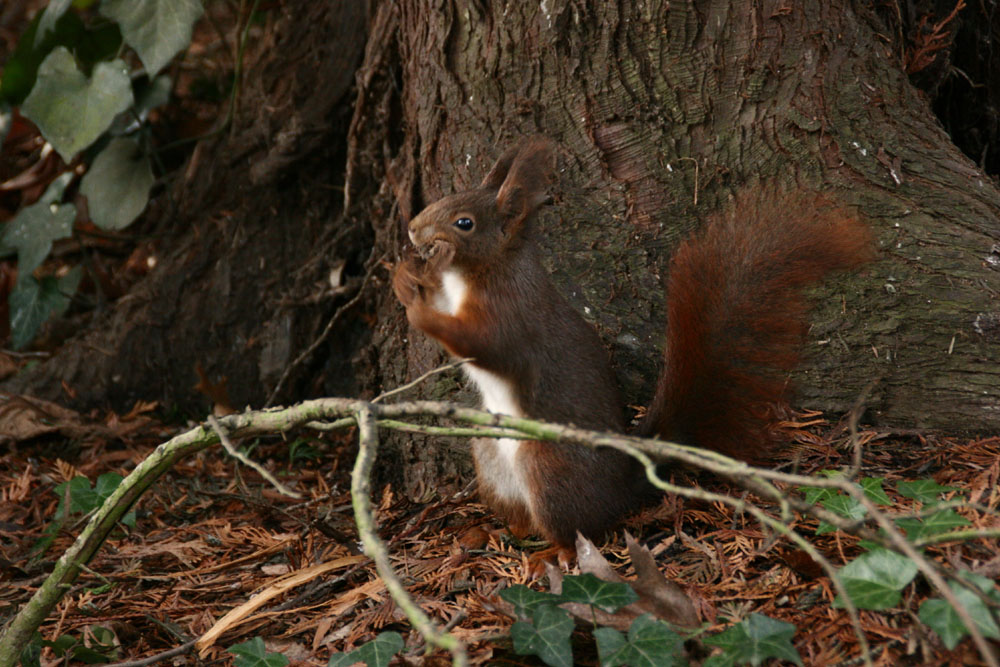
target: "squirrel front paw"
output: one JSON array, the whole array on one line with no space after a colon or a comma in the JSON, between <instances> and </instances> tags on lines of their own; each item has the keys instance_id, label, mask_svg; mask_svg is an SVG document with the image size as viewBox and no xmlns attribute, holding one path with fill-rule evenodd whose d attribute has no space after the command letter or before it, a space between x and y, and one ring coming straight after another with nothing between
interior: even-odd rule
<instances>
[{"instance_id":1,"label":"squirrel front paw","mask_svg":"<svg viewBox=\"0 0 1000 667\"><path fill-rule=\"evenodd\" d=\"M421 282L419 278L419 270L415 263L412 259L407 259L400 263L393 278L393 287L396 297L405 308L409 308L414 302L421 298Z\"/></svg>"},{"instance_id":2,"label":"squirrel front paw","mask_svg":"<svg viewBox=\"0 0 1000 667\"><path fill-rule=\"evenodd\" d=\"M456 251L456 247L453 243L443 240L439 240L434 242L430 250L427 262L431 274L438 278L441 272L450 266L454 258Z\"/></svg>"}]
</instances>

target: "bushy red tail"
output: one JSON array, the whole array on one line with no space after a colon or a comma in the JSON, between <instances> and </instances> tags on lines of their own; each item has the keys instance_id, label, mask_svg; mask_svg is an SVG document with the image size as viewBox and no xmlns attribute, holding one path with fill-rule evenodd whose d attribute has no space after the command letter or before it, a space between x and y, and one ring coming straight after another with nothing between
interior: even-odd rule
<instances>
[{"instance_id":1,"label":"bushy red tail","mask_svg":"<svg viewBox=\"0 0 1000 667\"><path fill-rule=\"evenodd\" d=\"M745 460L763 454L771 443L768 427L773 418L773 406L785 399L788 372L798 364L808 325L808 307L803 288L822 279L828 272L853 268L873 258L873 244L869 229L850 214L818 195L758 194L741 196L727 213L710 218L702 233L682 243L672 261L668 284L668 324L664 363L656 394L643 429L646 433L715 450Z\"/></svg>"}]
</instances>

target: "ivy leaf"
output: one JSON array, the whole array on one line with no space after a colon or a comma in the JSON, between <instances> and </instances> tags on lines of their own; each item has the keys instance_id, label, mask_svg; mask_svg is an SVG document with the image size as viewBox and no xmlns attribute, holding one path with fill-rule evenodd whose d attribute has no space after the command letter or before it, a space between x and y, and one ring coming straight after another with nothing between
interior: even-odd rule
<instances>
[{"instance_id":1,"label":"ivy leaf","mask_svg":"<svg viewBox=\"0 0 1000 667\"><path fill-rule=\"evenodd\" d=\"M634 620L630 628L627 641L619 632L611 628L599 628L593 632L597 643L602 667L612 667L618 665L628 665L632 667L669 667L687 665L686 661L679 653L683 639L665 623L654 618L647 613Z\"/></svg>"},{"instance_id":2,"label":"ivy leaf","mask_svg":"<svg viewBox=\"0 0 1000 667\"><path fill-rule=\"evenodd\" d=\"M20 656L20 663L22 667L40 667L40 657L43 646L43 642L41 634L36 630L32 635L30 640L23 649Z\"/></svg>"},{"instance_id":3,"label":"ivy leaf","mask_svg":"<svg viewBox=\"0 0 1000 667\"><path fill-rule=\"evenodd\" d=\"M89 80L78 68L73 55L64 46L58 46L45 58L38 70L36 83L21 108L22 113L36 124L41 132L66 162L70 162L75 154L93 143L113 122L115 115L127 109L132 103L132 89L127 67L121 59L97 63Z\"/></svg>"},{"instance_id":4,"label":"ivy leaf","mask_svg":"<svg viewBox=\"0 0 1000 667\"><path fill-rule=\"evenodd\" d=\"M65 12L43 38L35 39L40 23L50 14L46 11L37 13L18 41L17 46L4 63L2 76L0 76L0 98L12 105L20 105L30 92L36 81L38 68L47 55L57 46L65 46L77 57L88 75L95 62L112 59L121 45L121 36L116 23L107 22L89 27L74 12Z\"/></svg>"},{"instance_id":5,"label":"ivy leaf","mask_svg":"<svg viewBox=\"0 0 1000 667\"><path fill-rule=\"evenodd\" d=\"M0 238L0 246L17 249L18 253L19 283L29 277L48 255L54 240L69 237L72 233L72 226L76 216L76 208L70 204L61 205L57 203L62 197L64 190L73 177L73 173L64 173L53 181L36 203L22 209L13 220L6 224Z\"/></svg>"},{"instance_id":6,"label":"ivy leaf","mask_svg":"<svg viewBox=\"0 0 1000 667\"><path fill-rule=\"evenodd\" d=\"M912 561L890 550L879 548L860 556L839 570L838 575L852 601L860 609L879 610L888 609L896 606L900 600L900 592L916 575L917 567ZM844 608L844 602L839 595L834 601L834 608Z\"/></svg>"},{"instance_id":7,"label":"ivy leaf","mask_svg":"<svg viewBox=\"0 0 1000 667\"><path fill-rule=\"evenodd\" d=\"M918 501L924 504L932 504L938 501L941 494L952 491L958 491L957 487L944 486L939 484L933 480L904 481L897 483L897 489L902 496Z\"/></svg>"},{"instance_id":8,"label":"ivy leaf","mask_svg":"<svg viewBox=\"0 0 1000 667\"><path fill-rule=\"evenodd\" d=\"M29 344L43 323L53 315L60 315L66 310L82 276L81 267L77 267L61 278L46 276L40 282L30 275L19 281L8 297L11 337L11 344L14 349L20 349Z\"/></svg>"},{"instance_id":9,"label":"ivy leaf","mask_svg":"<svg viewBox=\"0 0 1000 667\"><path fill-rule=\"evenodd\" d=\"M953 530L960 527L971 525L970 521L951 509L937 512L923 520L914 518L899 518L894 522L906 532L907 538L911 541L917 541Z\"/></svg>"},{"instance_id":10,"label":"ivy leaf","mask_svg":"<svg viewBox=\"0 0 1000 667\"><path fill-rule=\"evenodd\" d=\"M395 632L382 632L373 640L368 642L348 653L333 654L328 663L328 667L347 667L358 662L363 662L369 667L386 667L394 656L404 648L404 642L401 635Z\"/></svg>"},{"instance_id":11,"label":"ivy leaf","mask_svg":"<svg viewBox=\"0 0 1000 667\"><path fill-rule=\"evenodd\" d=\"M841 492L827 489L804 488L807 498L813 498L813 502L817 501L825 508L845 518L856 520L863 519L868 510L857 500ZM816 535L823 535L838 530L833 524L821 520L816 529ZM815 492L829 491L831 493L810 493L810 491Z\"/></svg>"},{"instance_id":12,"label":"ivy leaf","mask_svg":"<svg viewBox=\"0 0 1000 667\"><path fill-rule=\"evenodd\" d=\"M42 40L42 44L36 46L35 36L46 12L38 13L22 34L13 53L9 54L4 64L2 77L0 77L0 98L12 105L18 105L26 98L35 82L38 68L41 62L55 44L48 44L49 41L65 43L66 39L58 39L67 33L67 23L73 23L74 15L69 15L69 21L59 21L56 31L49 40ZM71 28L83 28L79 24ZM71 32L78 33L77 29Z\"/></svg>"},{"instance_id":13,"label":"ivy leaf","mask_svg":"<svg viewBox=\"0 0 1000 667\"><path fill-rule=\"evenodd\" d=\"M256 637L249 641L229 647L227 651L235 655L234 663L235 667L285 667L290 661L280 653L269 653L261 637Z\"/></svg>"},{"instance_id":14,"label":"ivy leaf","mask_svg":"<svg viewBox=\"0 0 1000 667\"><path fill-rule=\"evenodd\" d=\"M544 605L554 606L566 601L563 596L533 590L523 585L518 584L508 587L499 593L500 598L514 606L515 612L520 618L530 618L538 607Z\"/></svg>"},{"instance_id":15,"label":"ivy leaf","mask_svg":"<svg viewBox=\"0 0 1000 667\"><path fill-rule=\"evenodd\" d=\"M821 520L817 526L815 532L817 536L819 536L834 532L838 530L836 526L828 522Z\"/></svg>"},{"instance_id":16,"label":"ivy leaf","mask_svg":"<svg viewBox=\"0 0 1000 667\"><path fill-rule=\"evenodd\" d=\"M635 620L629 630L629 643L632 648L632 659L629 664L638 666L647 665L654 667L658 665L677 665L686 664L678 654L683 642L683 637L676 633L665 623L648 614L644 614Z\"/></svg>"},{"instance_id":17,"label":"ivy leaf","mask_svg":"<svg viewBox=\"0 0 1000 667\"><path fill-rule=\"evenodd\" d=\"M116 138L97 156L81 183L81 193L88 198L88 209L93 222L99 227L106 230L119 230L129 225L145 208L154 179L149 159L141 151L137 142L130 138Z\"/></svg>"},{"instance_id":18,"label":"ivy leaf","mask_svg":"<svg viewBox=\"0 0 1000 667\"><path fill-rule=\"evenodd\" d=\"M126 42L135 50L143 64L149 77L153 78L175 55L190 44L194 22L201 16L203 9L200 0L104 0L101 4L100 13L118 23Z\"/></svg>"},{"instance_id":19,"label":"ivy leaf","mask_svg":"<svg viewBox=\"0 0 1000 667\"><path fill-rule=\"evenodd\" d=\"M628 640L622 633L610 627L599 627L593 631L598 651L601 667L616 667L627 663Z\"/></svg>"},{"instance_id":20,"label":"ivy leaf","mask_svg":"<svg viewBox=\"0 0 1000 667\"><path fill-rule=\"evenodd\" d=\"M753 613L738 624L717 635L705 638L704 643L724 648L723 656L713 656L704 665L727 665L749 663L757 667L771 657L801 665L801 658L791 642L796 630L794 625L759 614Z\"/></svg>"},{"instance_id":21,"label":"ivy leaf","mask_svg":"<svg viewBox=\"0 0 1000 667\"><path fill-rule=\"evenodd\" d=\"M521 655L535 655L552 667L573 667L572 649L570 639L573 629L573 621L565 610L549 605L537 607L532 618L532 623L518 622L511 627L511 634L514 650Z\"/></svg>"},{"instance_id":22,"label":"ivy leaf","mask_svg":"<svg viewBox=\"0 0 1000 667\"><path fill-rule=\"evenodd\" d=\"M123 480L122 476L116 473L104 473L99 478L92 489L87 477L79 476L74 478L68 482L61 483L54 488L54 492L60 499L56 515L61 516L64 512L67 486L69 490L70 513L79 513L86 514L101 506ZM121 518L121 523L134 528L136 517L134 511L130 511Z\"/></svg>"},{"instance_id":23,"label":"ivy leaf","mask_svg":"<svg viewBox=\"0 0 1000 667\"><path fill-rule=\"evenodd\" d=\"M864 518L867 513L867 508L857 500L847 495L841 494L822 501L822 506L842 517L854 520L859 520Z\"/></svg>"},{"instance_id":24,"label":"ivy leaf","mask_svg":"<svg viewBox=\"0 0 1000 667\"><path fill-rule=\"evenodd\" d=\"M119 473L109 472L99 476L95 484L94 490L98 500L98 505L103 504L106 499L118 488L124 478Z\"/></svg>"},{"instance_id":25,"label":"ivy leaf","mask_svg":"<svg viewBox=\"0 0 1000 667\"><path fill-rule=\"evenodd\" d=\"M91 487L90 481L86 477L78 476L67 482L61 483L54 488L54 492L60 499L60 503L56 513L62 514L67 493L67 487L70 504L69 513L86 513L98 506L97 495Z\"/></svg>"},{"instance_id":26,"label":"ivy leaf","mask_svg":"<svg viewBox=\"0 0 1000 667\"><path fill-rule=\"evenodd\" d=\"M89 646L79 647L74 651L74 658L88 664L100 664L112 662L117 657L119 652L116 646L117 639L115 633L109 628L97 625L93 625L88 628L90 637Z\"/></svg>"},{"instance_id":27,"label":"ivy leaf","mask_svg":"<svg viewBox=\"0 0 1000 667\"><path fill-rule=\"evenodd\" d=\"M44 10L38 24L34 37L33 47L37 48L40 41L44 39L47 34L55 29L56 23L65 13L72 3L72 0L50 0L49 4Z\"/></svg>"},{"instance_id":28,"label":"ivy leaf","mask_svg":"<svg viewBox=\"0 0 1000 667\"><path fill-rule=\"evenodd\" d=\"M839 493L820 502L821 505L832 512L847 519L852 519L856 521L863 519L869 510L857 500L842 493ZM816 535L825 535L833 532L837 530L836 526L825 521L821 521L816 528Z\"/></svg>"},{"instance_id":29,"label":"ivy leaf","mask_svg":"<svg viewBox=\"0 0 1000 667\"><path fill-rule=\"evenodd\" d=\"M837 491L833 489L814 487L799 487L799 491L805 495L805 501L810 504L815 504L832 498L837 495Z\"/></svg>"},{"instance_id":30,"label":"ivy leaf","mask_svg":"<svg viewBox=\"0 0 1000 667\"><path fill-rule=\"evenodd\" d=\"M623 582L611 582L600 579L592 574L588 573L576 576L571 575L563 578L562 597L568 602L575 602L590 605L611 613L638 600L638 596L629 585Z\"/></svg>"},{"instance_id":31,"label":"ivy leaf","mask_svg":"<svg viewBox=\"0 0 1000 667\"><path fill-rule=\"evenodd\" d=\"M962 516L952 509L940 511L924 519L925 527L934 534L941 534L962 527L971 525L971 521Z\"/></svg>"},{"instance_id":32,"label":"ivy leaf","mask_svg":"<svg viewBox=\"0 0 1000 667\"><path fill-rule=\"evenodd\" d=\"M861 487L868 499L877 504L885 506L892 505L892 501L883 489L884 478L878 478L866 477L861 480Z\"/></svg>"},{"instance_id":33,"label":"ivy leaf","mask_svg":"<svg viewBox=\"0 0 1000 667\"><path fill-rule=\"evenodd\" d=\"M72 650L79 642L75 638L67 634L62 634L54 640L43 640L42 645L47 648L51 648L58 658L70 654Z\"/></svg>"},{"instance_id":34,"label":"ivy leaf","mask_svg":"<svg viewBox=\"0 0 1000 667\"><path fill-rule=\"evenodd\" d=\"M924 601L919 608L919 618L939 635L947 650L952 650L964 636L970 633L949 603L943 599L936 598ZM980 597L957 582L950 582L949 586L959 602L965 606L983 636L993 639L1000 639L1000 630L987 605ZM961 575L996 603L1000 603L1000 593L996 590L993 580L964 571Z\"/></svg>"}]
</instances>

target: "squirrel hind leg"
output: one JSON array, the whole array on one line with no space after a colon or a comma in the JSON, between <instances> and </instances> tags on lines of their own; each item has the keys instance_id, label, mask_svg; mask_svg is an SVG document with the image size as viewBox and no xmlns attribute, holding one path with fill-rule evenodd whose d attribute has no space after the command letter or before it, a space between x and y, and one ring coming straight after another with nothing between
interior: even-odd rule
<instances>
[{"instance_id":1,"label":"squirrel hind leg","mask_svg":"<svg viewBox=\"0 0 1000 667\"><path fill-rule=\"evenodd\" d=\"M648 491L639 463L627 454L606 448L593 450L583 446L544 442L530 442L524 459L526 476L531 490L531 511L534 522L542 535L564 551L574 552L577 531L592 540L601 540L629 513L639 508Z\"/></svg>"},{"instance_id":2,"label":"squirrel hind leg","mask_svg":"<svg viewBox=\"0 0 1000 667\"><path fill-rule=\"evenodd\" d=\"M526 556L525 565L527 577L531 580L538 579L548 574L548 566L554 566L566 571L570 569L576 559L576 547L568 547L561 545L555 544L549 547Z\"/></svg>"}]
</instances>

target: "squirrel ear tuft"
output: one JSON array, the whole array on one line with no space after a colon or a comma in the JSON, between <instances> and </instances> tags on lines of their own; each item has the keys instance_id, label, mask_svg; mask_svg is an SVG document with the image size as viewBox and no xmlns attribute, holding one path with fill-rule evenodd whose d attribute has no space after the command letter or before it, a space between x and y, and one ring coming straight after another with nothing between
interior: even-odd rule
<instances>
[{"instance_id":1,"label":"squirrel ear tuft","mask_svg":"<svg viewBox=\"0 0 1000 667\"><path fill-rule=\"evenodd\" d=\"M480 186L483 189L499 189L506 178L513 162L520 152L522 144L519 143L508 148L498 159L484 178Z\"/></svg>"},{"instance_id":2,"label":"squirrel ear tuft","mask_svg":"<svg viewBox=\"0 0 1000 667\"><path fill-rule=\"evenodd\" d=\"M519 224L524 220L548 199L547 189L553 178L555 167L555 154L552 142L544 137L532 137L521 142L516 147L505 152L484 181L484 186L499 188L496 198L497 208L510 223ZM493 185L501 171L504 177L498 187Z\"/></svg>"}]
</instances>

